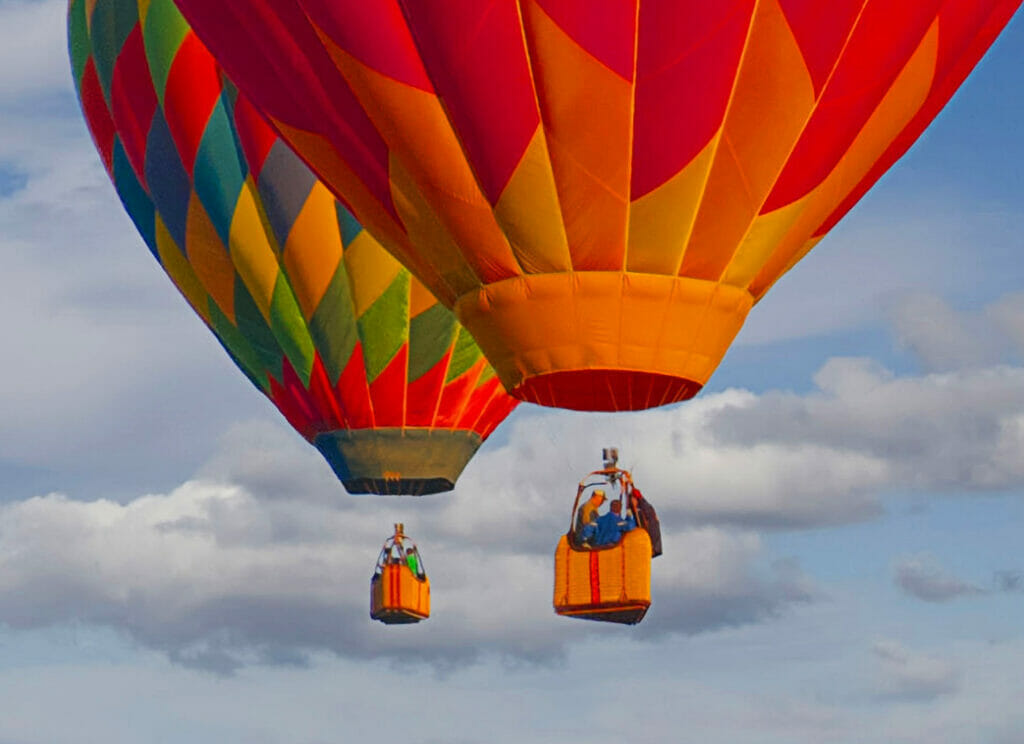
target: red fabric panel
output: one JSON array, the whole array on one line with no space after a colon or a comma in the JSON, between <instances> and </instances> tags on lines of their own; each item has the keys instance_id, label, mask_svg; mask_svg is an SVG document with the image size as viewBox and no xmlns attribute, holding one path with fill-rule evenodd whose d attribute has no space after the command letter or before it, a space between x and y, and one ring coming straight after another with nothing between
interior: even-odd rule
<instances>
[{"instance_id":1,"label":"red fabric panel","mask_svg":"<svg viewBox=\"0 0 1024 744\"><path fill-rule=\"evenodd\" d=\"M435 413L441 394L451 355L451 348L436 365L417 379L408 383L406 422L407 426L417 426L428 427L433 425Z\"/></svg>"},{"instance_id":2,"label":"red fabric panel","mask_svg":"<svg viewBox=\"0 0 1024 744\"><path fill-rule=\"evenodd\" d=\"M278 138L274 132L248 99L240 93L237 97L234 106L234 118L236 131L247 163L257 182L265 160Z\"/></svg>"},{"instance_id":3,"label":"red fabric panel","mask_svg":"<svg viewBox=\"0 0 1024 744\"><path fill-rule=\"evenodd\" d=\"M348 427L348 422L330 384L327 373L320 355L315 353L309 389L309 394L313 404L319 413L319 420L322 424L318 431L328 431Z\"/></svg>"},{"instance_id":4,"label":"red fabric panel","mask_svg":"<svg viewBox=\"0 0 1024 744\"><path fill-rule=\"evenodd\" d=\"M920 111L858 185L816 231L815 235L824 235L850 210L877 181L912 145L949 100L986 51L1021 4L1021 0L1006 0L985 4L990 13L979 28L973 27L978 19L978 0L956 0L943 7L940 29L938 69L946 74L937 79L927 100Z\"/></svg>"},{"instance_id":5,"label":"red fabric panel","mask_svg":"<svg viewBox=\"0 0 1024 744\"><path fill-rule=\"evenodd\" d=\"M177 6L203 41L217 52L219 62L233 82L267 115L289 125L328 136L338 154L359 176L364 185L392 216L397 217L390 191L387 147L326 52L303 12L294 0L175 0Z\"/></svg>"},{"instance_id":6,"label":"red fabric panel","mask_svg":"<svg viewBox=\"0 0 1024 744\"><path fill-rule=\"evenodd\" d=\"M690 399L703 387L693 381L655 373L601 369L581 369L552 373L528 378L515 389L515 396L521 400L548 406L555 406L572 410L607 411L639 410Z\"/></svg>"},{"instance_id":7,"label":"red fabric panel","mask_svg":"<svg viewBox=\"0 0 1024 744\"><path fill-rule=\"evenodd\" d=\"M591 600L591 604L596 605L600 604L601 599L600 592L599 552L591 552L589 556Z\"/></svg>"},{"instance_id":8,"label":"red fabric panel","mask_svg":"<svg viewBox=\"0 0 1024 744\"><path fill-rule=\"evenodd\" d=\"M496 203L521 159L540 122L517 6L515 0L434 0L428 4L421 0L402 0L402 4L427 69L484 194L492 205Z\"/></svg>"},{"instance_id":9,"label":"red fabric panel","mask_svg":"<svg viewBox=\"0 0 1024 744\"><path fill-rule=\"evenodd\" d=\"M317 426L318 415L310 401L304 385L286 357L283 362L283 378L280 382L272 376L268 376L270 384L270 399L286 418L293 427L305 438L311 442L319 430Z\"/></svg>"},{"instance_id":10,"label":"red fabric panel","mask_svg":"<svg viewBox=\"0 0 1024 744\"><path fill-rule=\"evenodd\" d=\"M457 428L457 423L466 404L471 391L479 377L481 370L480 365L476 365L469 370L447 384L444 389L434 425L439 428Z\"/></svg>"},{"instance_id":11,"label":"red fabric panel","mask_svg":"<svg viewBox=\"0 0 1024 744\"><path fill-rule=\"evenodd\" d=\"M470 393L462 411L457 419L456 428L470 430L475 430L475 424L489 402L495 386L500 384L497 378L493 378L480 387L475 387ZM486 363L482 359L479 364L481 374Z\"/></svg>"},{"instance_id":12,"label":"red fabric panel","mask_svg":"<svg viewBox=\"0 0 1024 744\"><path fill-rule=\"evenodd\" d=\"M867 5L843 55L805 130L762 209L766 213L798 200L823 181L844 155L914 51L936 16L943 0L918 0L914 2L898 3L875 0Z\"/></svg>"},{"instance_id":13,"label":"red fabric panel","mask_svg":"<svg viewBox=\"0 0 1024 744\"><path fill-rule=\"evenodd\" d=\"M571 37L585 50L627 81L632 81L634 76L634 50L636 38L636 20L638 0L605 0L601 5L600 12L596 12L589 0L535 0L538 5Z\"/></svg>"},{"instance_id":14,"label":"red fabric panel","mask_svg":"<svg viewBox=\"0 0 1024 744\"><path fill-rule=\"evenodd\" d=\"M112 161L115 136L115 129L113 121L105 100L93 59L91 57L87 60L83 73L80 89L80 95L84 114L97 149L108 172L112 175Z\"/></svg>"},{"instance_id":15,"label":"red fabric panel","mask_svg":"<svg viewBox=\"0 0 1024 744\"><path fill-rule=\"evenodd\" d=\"M408 27L398 0L298 0L311 22L338 46L372 69L410 86L429 92L434 92ZM444 14L437 8L441 0L434 0L428 4L431 13Z\"/></svg>"},{"instance_id":16,"label":"red fabric panel","mask_svg":"<svg viewBox=\"0 0 1024 744\"><path fill-rule=\"evenodd\" d=\"M354 429L373 428L375 424L374 410L370 397L370 393L366 380L365 364L361 346L358 342L353 350L351 355L334 388L336 399L340 401L344 408L349 427Z\"/></svg>"},{"instance_id":17,"label":"red fabric panel","mask_svg":"<svg viewBox=\"0 0 1024 744\"><path fill-rule=\"evenodd\" d=\"M408 346L406 343L378 376L368 385L372 402L376 427L401 427L404 422L406 391Z\"/></svg>"},{"instance_id":18,"label":"red fabric panel","mask_svg":"<svg viewBox=\"0 0 1024 744\"><path fill-rule=\"evenodd\" d=\"M140 27L137 24L126 40L118 56L113 73L111 99L112 97L113 118L118 134L130 163L140 183L145 184L145 156L148 135L158 103L149 68Z\"/></svg>"},{"instance_id":19,"label":"red fabric panel","mask_svg":"<svg viewBox=\"0 0 1024 744\"><path fill-rule=\"evenodd\" d=\"M164 114L183 163L190 178L192 178L196 156L205 129L222 89L220 75L214 59L194 34L189 32L184 39L172 63L164 95Z\"/></svg>"},{"instance_id":20,"label":"red fabric panel","mask_svg":"<svg viewBox=\"0 0 1024 744\"><path fill-rule=\"evenodd\" d=\"M779 5L799 46L812 80L815 95L820 94L853 28L862 7L866 4L867 0L830 0L826 3L819 0L778 0Z\"/></svg>"},{"instance_id":21,"label":"red fabric panel","mask_svg":"<svg viewBox=\"0 0 1024 744\"><path fill-rule=\"evenodd\" d=\"M634 200L655 189L683 169L708 143L723 121L754 6L753 0L710 1L704 0L645 0L640 6L631 196Z\"/></svg>"},{"instance_id":22,"label":"red fabric panel","mask_svg":"<svg viewBox=\"0 0 1024 744\"><path fill-rule=\"evenodd\" d=\"M499 382L498 389L492 397L481 415L475 423L472 429L485 440L512 411L518 405L519 401L506 394L504 389Z\"/></svg>"}]
</instances>

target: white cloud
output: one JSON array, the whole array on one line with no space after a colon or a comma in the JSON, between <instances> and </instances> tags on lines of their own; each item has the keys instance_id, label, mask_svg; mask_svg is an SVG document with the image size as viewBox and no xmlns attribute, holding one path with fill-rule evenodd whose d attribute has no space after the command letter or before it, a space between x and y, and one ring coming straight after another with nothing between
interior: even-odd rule
<instances>
[{"instance_id":1,"label":"white cloud","mask_svg":"<svg viewBox=\"0 0 1024 744\"><path fill-rule=\"evenodd\" d=\"M960 669L950 662L937 656L911 651L897 641L884 639L874 643L872 650L877 662L879 672L876 693L879 697L896 700L926 702L941 696L953 694L959 690L962 676Z\"/></svg>"},{"instance_id":2,"label":"white cloud","mask_svg":"<svg viewBox=\"0 0 1024 744\"><path fill-rule=\"evenodd\" d=\"M979 594L985 592L982 588L954 576L941 567L935 557L928 554L921 554L913 556L904 556L897 560L893 568L894 582L906 593L919 599L930 602L945 602L963 596Z\"/></svg>"}]
</instances>

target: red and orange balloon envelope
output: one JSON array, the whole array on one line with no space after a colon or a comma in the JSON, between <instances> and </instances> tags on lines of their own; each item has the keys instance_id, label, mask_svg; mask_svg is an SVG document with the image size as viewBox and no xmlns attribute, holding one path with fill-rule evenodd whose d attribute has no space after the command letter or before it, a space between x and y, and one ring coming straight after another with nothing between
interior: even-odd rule
<instances>
[{"instance_id":1,"label":"red and orange balloon envelope","mask_svg":"<svg viewBox=\"0 0 1024 744\"><path fill-rule=\"evenodd\" d=\"M89 128L122 202L158 262L243 371L303 436L320 449L350 492L423 493L450 489L472 454L515 405L469 335L443 306L370 236L263 121L259 114L224 81L220 69L169 0L71 0L69 8L70 50L74 77Z\"/></svg>"},{"instance_id":2,"label":"red and orange balloon envelope","mask_svg":"<svg viewBox=\"0 0 1024 744\"><path fill-rule=\"evenodd\" d=\"M232 77L286 139L380 240L456 312L515 396L542 404L583 409L637 409L689 398L701 388L717 366L753 304L823 236L912 144L955 91L1019 6L1018 0L496 0L174 0Z\"/></svg>"}]
</instances>

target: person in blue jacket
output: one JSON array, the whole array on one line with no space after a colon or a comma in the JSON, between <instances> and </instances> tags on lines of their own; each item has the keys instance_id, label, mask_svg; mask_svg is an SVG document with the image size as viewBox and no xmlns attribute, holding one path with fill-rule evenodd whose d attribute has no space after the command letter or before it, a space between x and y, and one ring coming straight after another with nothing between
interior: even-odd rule
<instances>
[{"instance_id":1,"label":"person in blue jacket","mask_svg":"<svg viewBox=\"0 0 1024 744\"><path fill-rule=\"evenodd\" d=\"M636 527L635 522L631 516L621 517L621 502L617 500L611 502L609 511L605 514L598 517L595 532L592 543L595 547L610 545L618 543L622 535Z\"/></svg>"}]
</instances>

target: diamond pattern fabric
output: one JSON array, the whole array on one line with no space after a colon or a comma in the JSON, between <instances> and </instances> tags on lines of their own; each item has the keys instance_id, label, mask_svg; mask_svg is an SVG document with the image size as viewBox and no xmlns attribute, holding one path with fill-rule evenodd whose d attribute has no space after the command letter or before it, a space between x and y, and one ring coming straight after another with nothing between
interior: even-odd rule
<instances>
[{"instance_id":1,"label":"diamond pattern fabric","mask_svg":"<svg viewBox=\"0 0 1024 744\"><path fill-rule=\"evenodd\" d=\"M68 21L72 69L86 121L121 200L154 257L248 378L268 396L297 431L322 451L350 491L417 493L449 489L473 452L515 406L468 332L400 263L390 256L269 127L257 110L233 87L170 0L70 0Z\"/></svg>"}]
</instances>

